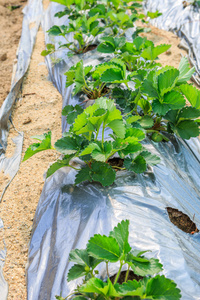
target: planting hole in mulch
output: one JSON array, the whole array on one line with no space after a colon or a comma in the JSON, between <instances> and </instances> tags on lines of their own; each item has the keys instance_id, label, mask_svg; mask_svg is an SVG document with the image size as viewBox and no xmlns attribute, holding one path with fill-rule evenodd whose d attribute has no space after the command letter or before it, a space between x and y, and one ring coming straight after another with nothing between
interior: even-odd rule
<instances>
[{"instance_id":1,"label":"planting hole in mulch","mask_svg":"<svg viewBox=\"0 0 200 300\"><path fill-rule=\"evenodd\" d=\"M116 157L114 158L112 158L108 160L108 162L113 168L115 166L121 168L123 167L124 160L120 158Z\"/></svg>"},{"instance_id":2,"label":"planting hole in mulch","mask_svg":"<svg viewBox=\"0 0 200 300\"><path fill-rule=\"evenodd\" d=\"M138 281L143 279L144 277L136 275L133 271L129 271L128 281L129 280L134 280ZM122 271L119 277L118 282L120 284L124 283L126 274L126 271ZM110 279L113 284L115 279L116 274L112 276L111 275Z\"/></svg>"},{"instance_id":3,"label":"planting hole in mulch","mask_svg":"<svg viewBox=\"0 0 200 300\"><path fill-rule=\"evenodd\" d=\"M185 214L178 210L170 207L168 207L166 208L171 222L178 227L178 228L187 233L193 234L199 232L198 228L197 228L195 223Z\"/></svg>"},{"instance_id":4,"label":"planting hole in mulch","mask_svg":"<svg viewBox=\"0 0 200 300\"><path fill-rule=\"evenodd\" d=\"M93 50L97 48L97 45L95 44L91 44L93 45L89 45L89 46L84 48L83 50L83 53L85 53ZM84 49L87 48L86 52Z\"/></svg>"}]
</instances>

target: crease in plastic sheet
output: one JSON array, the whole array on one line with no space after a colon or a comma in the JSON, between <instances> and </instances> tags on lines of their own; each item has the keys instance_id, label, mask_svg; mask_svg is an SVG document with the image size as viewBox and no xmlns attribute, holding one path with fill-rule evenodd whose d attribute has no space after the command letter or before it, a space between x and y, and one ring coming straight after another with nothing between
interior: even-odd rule
<instances>
[{"instance_id":1,"label":"crease in plastic sheet","mask_svg":"<svg viewBox=\"0 0 200 300\"><path fill-rule=\"evenodd\" d=\"M200 300L200 232L192 235L183 232L170 222L166 207L173 207L187 214L192 220L195 215L194 221L200 229L200 141L196 138L186 142L171 136L171 141L167 143L155 143L146 139L145 145L150 151L161 156L161 163L143 174L139 175L123 171L117 172L117 180L112 186L104 188L99 183L83 183L73 187L76 171L66 167L59 170L46 180L35 215L29 251L29 258L27 270L27 286L28 300L53 300L57 294L65 297L74 290L80 279L67 283L67 274L72 264L68 260L70 251L75 248L84 248L89 238L96 233L107 234L119 222L123 219L130 219L130 245L138 249L153 251L148 255L159 258L164 267L163 274L176 282L182 293L182 300ZM65 89L65 78L64 73L78 57L68 59L67 57L52 67L52 61L48 56L46 60L52 80L63 96L63 105L80 103L78 97L71 97L72 88ZM62 8L52 3L42 24L45 31L55 24L54 14ZM93 51L88 54L83 55L84 64L96 64L98 60L106 59ZM112 276L117 270L116 265L109 265L109 271ZM105 270L102 265L98 267L101 275L105 279ZM67 124L63 120L62 131L67 130ZM56 18L56 24L63 23ZM50 39L46 34L46 44Z\"/></svg>"},{"instance_id":2,"label":"crease in plastic sheet","mask_svg":"<svg viewBox=\"0 0 200 300\"><path fill-rule=\"evenodd\" d=\"M7 140L9 128L9 119L11 114L12 108L16 100L22 84L23 78L27 70L29 65L32 52L36 37L37 32L41 21L42 13L42 0L29 0L27 5L23 11L24 15L23 20L21 37L17 53L17 64L14 66L10 92L0 108L0 170L3 170L5 174L10 176L11 180L4 188L3 192L1 196L0 201L6 189L15 176L19 168L21 157L23 141L23 133L19 131L18 135L13 138L13 142L15 145L15 150L14 154L11 158L7 158L6 155ZM6 247L0 250L0 299L3 300L7 298L8 290L8 285L5 280L3 276L3 267L6 256ZM1 218L0 221L0 229L2 232L3 224ZM1 240L1 244L3 244L3 234L0 238Z\"/></svg>"},{"instance_id":3,"label":"crease in plastic sheet","mask_svg":"<svg viewBox=\"0 0 200 300\"><path fill-rule=\"evenodd\" d=\"M14 72L12 78L11 89L7 97L3 103L0 109L0 170L3 170L5 174L10 176L11 179L7 186L6 185L4 189L0 199L1 200L6 189L17 173L20 165L22 148L23 142L23 132L18 132L18 136L13 139L14 144L16 149L14 154L11 158L7 158L6 155L7 139L9 132L10 123L11 119L11 114L13 106L16 100L22 84L24 76L28 69L31 57L32 52L35 42L38 29L41 22L42 15L43 11L42 2L41 0L29 0L27 5L23 11L24 14L22 26L22 31L19 45L17 53L17 63L14 68Z\"/></svg>"},{"instance_id":4,"label":"crease in plastic sheet","mask_svg":"<svg viewBox=\"0 0 200 300\"><path fill-rule=\"evenodd\" d=\"M196 70L196 74L191 78L200 86L200 9L197 5L195 6L192 5L192 1L188 1L190 5L184 7L183 3L187 3L187 1L179 0L162 0L164 1L156 0L144 0L144 6L145 12L150 11L154 12L157 10L163 14L161 16L150 21L152 25L162 29L175 32L182 40L179 46L188 51L188 56L190 63L194 66Z\"/></svg>"}]
</instances>

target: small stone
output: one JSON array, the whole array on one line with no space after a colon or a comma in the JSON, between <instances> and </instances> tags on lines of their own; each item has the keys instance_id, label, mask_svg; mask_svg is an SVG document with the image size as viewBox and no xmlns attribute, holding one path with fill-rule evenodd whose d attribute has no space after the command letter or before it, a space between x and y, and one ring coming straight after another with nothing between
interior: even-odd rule
<instances>
[{"instance_id":1,"label":"small stone","mask_svg":"<svg viewBox=\"0 0 200 300\"><path fill-rule=\"evenodd\" d=\"M30 123L32 120L31 121L30 117L27 117L23 122L24 125Z\"/></svg>"},{"instance_id":2,"label":"small stone","mask_svg":"<svg viewBox=\"0 0 200 300\"><path fill-rule=\"evenodd\" d=\"M4 54L0 56L0 60L3 61L7 60L7 54L5 52Z\"/></svg>"},{"instance_id":3,"label":"small stone","mask_svg":"<svg viewBox=\"0 0 200 300\"><path fill-rule=\"evenodd\" d=\"M166 51L166 55L171 55L172 54L171 50L167 50L169 51Z\"/></svg>"}]
</instances>

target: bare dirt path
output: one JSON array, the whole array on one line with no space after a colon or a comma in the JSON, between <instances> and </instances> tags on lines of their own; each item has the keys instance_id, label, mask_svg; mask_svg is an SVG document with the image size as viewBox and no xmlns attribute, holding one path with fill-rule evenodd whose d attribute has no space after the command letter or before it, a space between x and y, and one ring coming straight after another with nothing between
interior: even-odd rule
<instances>
[{"instance_id":1,"label":"bare dirt path","mask_svg":"<svg viewBox=\"0 0 200 300\"><path fill-rule=\"evenodd\" d=\"M8 94L10 89L11 79L12 75L13 63L16 58L16 53L21 33L23 15L22 10L26 4L27 0L0 0L0 71L1 69L0 76L0 107Z\"/></svg>"}]
</instances>

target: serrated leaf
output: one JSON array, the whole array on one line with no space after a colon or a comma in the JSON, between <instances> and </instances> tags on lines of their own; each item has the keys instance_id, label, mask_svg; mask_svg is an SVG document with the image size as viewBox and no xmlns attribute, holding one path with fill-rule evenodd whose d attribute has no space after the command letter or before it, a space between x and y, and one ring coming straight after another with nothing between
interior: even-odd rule
<instances>
[{"instance_id":1,"label":"serrated leaf","mask_svg":"<svg viewBox=\"0 0 200 300\"><path fill-rule=\"evenodd\" d=\"M52 26L47 32L50 34L48 35L59 36L62 34L62 31L60 27L56 25Z\"/></svg>"},{"instance_id":2,"label":"serrated leaf","mask_svg":"<svg viewBox=\"0 0 200 300\"><path fill-rule=\"evenodd\" d=\"M89 266L89 257L88 253L86 249L73 249L75 250L71 250L69 256L69 261L71 261L83 266Z\"/></svg>"},{"instance_id":3,"label":"serrated leaf","mask_svg":"<svg viewBox=\"0 0 200 300\"><path fill-rule=\"evenodd\" d=\"M88 181L87 180L91 182L92 182L92 179L90 175L90 169L87 165L86 167L82 167L78 173L76 174L75 183L76 185L84 181Z\"/></svg>"},{"instance_id":4,"label":"serrated leaf","mask_svg":"<svg viewBox=\"0 0 200 300\"><path fill-rule=\"evenodd\" d=\"M124 80L123 73L122 75L122 70L117 68L111 68L104 71L104 72L101 77L101 81L104 82L112 83L113 82L120 81Z\"/></svg>"},{"instance_id":5,"label":"serrated leaf","mask_svg":"<svg viewBox=\"0 0 200 300\"><path fill-rule=\"evenodd\" d=\"M172 90L172 89L175 85L178 79L179 74L179 70L178 70L174 68L169 70L168 70L163 73L161 73L158 77L158 88L161 95L162 96L168 92Z\"/></svg>"},{"instance_id":6,"label":"serrated leaf","mask_svg":"<svg viewBox=\"0 0 200 300\"><path fill-rule=\"evenodd\" d=\"M122 120L114 120L110 122L107 126L111 128L116 135L117 136L120 138L124 138L125 136L125 126Z\"/></svg>"},{"instance_id":7,"label":"serrated leaf","mask_svg":"<svg viewBox=\"0 0 200 300\"><path fill-rule=\"evenodd\" d=\"M98 143L92 142L94 143L90 143L81 153L80 156L81 156L85 155L90 154L95 150L101 151L101 148Z\"/></svg>"},{"instance_id":8,"label":"serrated leaf","mask_svg":"<svg viewBox=\"0 0 200 300\"><path fill-rule=\"evenodd\" d=\"M179 76L178 81L177 83L179 84L184 83L191 79L191 77L195 71L195 68L190 68L190 65L187 58L186 57L182 57L179 67L179 72L180 72Z\"/></svg>"},{"instance_id":9,"label":"serrated leaf","mask_svg":"<svg viewBox=\"0 0 200 300\"><path fill-rule=\"evenodd\" d=\"M196 118L200 117L200 110L199 110L194 107L188 106L183 108L179 111L178 116L178 120L196 119Z\"/></svg>"},{"instance_id":10,"label":"serrated leaf","mask_svg":"<svg viewBox=\"0 0 200 300\"><path fill-rule=\"evenodd\" d=\"M143 276L152 276L162 271L162 264L160 264L158 259L152 258L149 259L149 262L143 261L138 261L138 258L137 260L130 254L127 260L127 263L131 268L136 275Z\"/></svg>"},{"instance_id":11,"label":"serrated leaf","mask_svg":"<svg viewBox=\"0 0 200 300\"><path fill-rule=\"evenodd\" d=\"M94 237L90 238L90 239L87 245L87 250L90 255L98 259L102 259L106 261L115 262L116 262L119 260L121 253L119 246L115 238L111 237L112 236L108 237L104 235L103 236L99 234L95 234Z\"/></svg>"},{"instance_id":12,"label":"serrated leaf","mask_svg":"<svg viewBox=\"0 0 200 300\"><path fill-rule=\"evenodd\" d=\"M156 155L151 153L152 152L147 151L143 151L139 154L142 156L143 156L146 161L147 164L151 166L153 166L159 164L161 160L159 156Z\"/></svg>"},{"instance_id":13,"label":"serrated leaf","mask_svg":"<svg viewBox=\"0 0 200 300\"><path fill-rule=\"evenodd\" d=\"M154 88L154 84L153 81L151 81L147 79L146 81L145 79L142 85L142 92L150 97L156 98L158 97L158 93L155 87Z\"/></svg>"},{"instance_id":14,"label":"serrated leaf","mask_svg":"<svg viewBox=\"0 0 200 300\"><path fill-rule=\"evenodd\" d=\"M142 286L141 282L139 282L135 280L130 280L126 282L124 282L120 285L115 284L117 292L122 296L143 296L145 292L145 288L146 287Z\"/></svg>"},{"instance_id":15,"label":"serrated leaf","mask_svg":"<svg viewBox=\"0 0 200 300\"><path fill-rule=\"evenodd\" d=\"M140 123L141 127L146 128L144 129L150 128L152 127L154 123L153 119L149 116L146 116L142 117L139 121L139 125Z\"/></svg>"},{"instance_id":16,"label":"serrated leaf","mask_svg":"<svg viewBox=\"0 0 200 300\"><path fill-rule=\"evenodd\" d=\"M32 137L41 141L41 143L35 143L29 146L25 153L23 160L23 162L30 158L31 157L35 154L45 150L52 149L51 142L51 132L49 132L42 135L34 136Z\"/></svg>"},{"instance_id":17,"label":"serrated leaf","mask_svg":"<svg viewBox=\"0 0 200 300\"><path fill-rule=\"evenodd\" d=\"M145 59L153 61L154 60L161 54L168 50L171 46L171 45L162 44L160 45L159 45L155 47L149 47L147 48L142 52L141 57L145 58Z\"/></svg>"},{"instance_id":18,"label":"serrated leaf","mask_svg":"<svg viewBox=\"0 0 200 300\"><path fill-rule=\"evenodd\" d=\"M79 265L75 265L69 270L67 278L68 283L70 281L86 275L88 273L85 270L85 266Z\"/></svg>"},{"instance_id":19,"label":"serrated leaf","mask_svg":"<svg viewBox=\"0 0 200 300\"><path fill-rule=\"evenodd\" d=\"M97 51L101 52L102 53L114 53L115 49L115 46L111 43L106 41L102 43L97 47Z\"/></svg>"},{"instance_id":20,"label":"serrated leaf","mask_svg":"<svg viewBox=\"0 0 200 300\"><path fill-rule=\"evenodd\" d=\"M116 172L113 170L111 166L105 163L96 161L92 163L91 168L92 169L90 174L92 179L95 181L100 182L103 186L107 186L111 185L114 181L116 176Z\"/></svg>"},{"instance_id":21,"label":"serrated leaf","mask_svg":"<svg viewBox=\"0 0 200 300\"><path fill-rule=\"evenodd\" d=\"M129 117L126 121L128 124L132 124L132 123L136 122L141 119L141 116L133 116Z\"/></svg>"},{"instance_id":22,"label":"serrated leaf","mask_svg":"<svg viewBox=\"0 0 200 300\"><path fill-rule=\"evenodd\" d=\"M129 128L126 130L126 134L125 136L127 141L131 142L132 141L141 141L145 138L145 134L143 130L136 128ZM133 138L135 139L132 139Z\"/></svg>"},{"instance_id":23,"label":"serrated leaf","mask_svg":"<svg viewBox=\"0 0 200 300\"><path fill-rule=\"evenodd\" d=\"M186 139L190 139L192 137L197 137L199 134L199 128L198 124L194 121L190 120L185 120L187 121L182 121L177 125L172 127L173 131L181 137L181 138Z\"/></svg>"},{"instance_id":24,"label":"serrated leaf","mask_svg":"<svg viewBox=\"0 0 200 300\"><path fill-rule=\"evenodd\" d=\"M131 248L128 242L129 230L129 220L122 220L120 224L119 222L116 227L114 227L113 231L110 232L109 236L111 236L115 238L118 243L120 248L120 252L124 252L122 253L127 254L131 249Z\"/></svg>"},{"instance_id":25,"label":"serrated leaf","mask_svg":"<svg viewBox=\"0 0 200 300\"><path fill-rule=\"evenodd\" d=\"M177 287L177 286L172 280L165 278L165 276L164 275L160 276L158 275L153 278L149 279L146 286L146 290L145 293L147 298L150 297L154 298L152 299L169 300L176 300L181 299L181 292Z\"/></svg>"},{"instance_id":26,"label":"serrated leaf","mask_svg":"<svg viewBox=\"0 0 200 300\"><path fill-rule=\"evenodd\" d=\"M193 86L188 84L184 84L179 87L181 91L183 94L191 104L194 107L198 109L200 109L200 91Z\"/></svg>"},{"instance_id":27,"label":"serrated leaf","mask_svg":"<svg viewBox=\"0 0 200 300\"><path fill-rule=\"evenodd\" d=\"M185 104L185 100L183 96L179 93L175 91L171 91L164 95L162 102L161 103L158 99L153 101L152 106L154 112L162 116L164 116L171 108L172 110L181 109Z\"/></svg>"},{"instance_id":28,"label":"serrated leaf","mask_svg":"<svg viewBox=\"0 0 200 300\"><path fill-rule=\"evenodd\" d=\"M70 160L73 158L73 155L68 155L68 158L66 155L63 160L59 160L51 165L47 171L47 178L57 171L59 169L66 166L70 166L69 165Z\"/></svg>"},{"instance_id":29,"label":"serrated leaf","mask_svg":"<svg viewBox=\"0 0 200 300\"><path fill-rule=\"evenodd\" d=\"M125 158L124 163L125 168L130 171L132 171L136 173L142 173L146 171L147 167L147 165L145 159L140 155L139 155L133 160L129 158Z\"/></svg>"},{"instance_id":30,"label":"serrated leaf","mask_svg":"<svg viewBox=\"0 0 200 300\"><path fill-rule=\"evenodd\" d=\"M83 293L95 293L99 295L99 294L107 297L115 297L119 296L119 295L114 288L114 287L109 279L107 283L98 278L91 278L84 284L79 288L79 291Z\"/></svg>"},{"instance_id":31,"label":"serrated leaf","mask_svg":"<svg viewBox=\"0 0 200 300\"><path fill-rule=\"evenodd\" d=\"M68 155L76 153L79 149L79 145L77 145L77 142L75 138L68 136L66 137L64 137L56 141L58 142L55 143L55 147L57 151L65 155Z\"/></svg>"}]
</instances>

